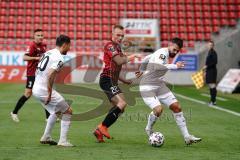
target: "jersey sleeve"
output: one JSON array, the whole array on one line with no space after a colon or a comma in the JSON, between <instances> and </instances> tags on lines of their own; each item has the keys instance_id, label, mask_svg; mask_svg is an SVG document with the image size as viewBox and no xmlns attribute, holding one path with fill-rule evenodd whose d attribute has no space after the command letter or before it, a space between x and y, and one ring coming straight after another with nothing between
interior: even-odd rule
<instances>
[{"instance_id":1,"label":"jersey sleeve","mask_svg":"<svg viewBox=\"0 0 240 160\"><path fill-rule=\"evenodd\" d=\"M63 63L63 59L57 59L53 61L50 67L51 68L57 71L58 73L60 71L63 66L64 62Z\"/></svg>"},{"instance_id":2,"label":"jersey sleeve","mask_svg":"<svg viewBox=\"0 0 240 160\"><path fill-rule=\"evenodd\" d=\"M149 61L151 63L153 63L163 65L167 64L168 60L167 54L164 52L161 51L153 53L153 57L152 55Z\"/></svg>"},{"instance_id":3,"label":"jersey sleeve","mask_svg":"<svg viewBox=\"0 0 240 160\"><path fill-rule=\"evenodd\" d=\"M120 54L115 46L111 44L110 44L106 46L106 51L109 57L113 58L114 57L118 55L120 55Z\"/></svg>"},{"instance_id":4,"label":"jersey sleeve","mask_svg":"<svg viewBox=\"0 0 240 160\"><path fill-rule=\"evenodd\" d=\"M25 55L32 56L34 57L35 55L34 49L35 50L33 45L31 43L27 48L25 54Z\"/></svg>"},{"instance_id":5,"label":"jersey sleeve","mask_svg":"<svg viewBox=\"0 0 240 160\"><path fill-rule=\"evenodd\" d=\"M151 53L150 55L148 55L145 57L144 58L141 63L139 69L141 71L145 71L147 67L147 63L148 64L150 59L152 55Z\"/></svg>"}]
</instances>

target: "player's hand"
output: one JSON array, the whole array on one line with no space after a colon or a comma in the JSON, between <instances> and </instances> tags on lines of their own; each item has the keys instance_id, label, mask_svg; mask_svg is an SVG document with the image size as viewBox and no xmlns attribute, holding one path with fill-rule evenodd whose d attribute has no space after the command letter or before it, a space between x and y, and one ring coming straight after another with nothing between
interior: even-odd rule
<instances>
[{"instance_id":1,"label":"player's hand","mask_svg":"<svg viewBox=\"0 0 240 160\"><path fill-rule=\"evenodd\" d=\"M44 104L47 105L51 100L51 95L49 95Z\"/></svg>"},{"instance_id":2,"label":"player's hand","mask_svg":"<svg viewBox=\"0 0 240 160\"><path fill-rule=\"evenodd\" d=\"M136 71L135 74L136 78L138 78L142 76L143 72L139 71Z\"/></svg>"},{"instance_id":3,"label":"player's hand","mask_svg":"<svg viewBox=\"0 0 240 160\"><path fill-rule=\"evenodd\" d=\"M207 66L205 65L202 69L204 72L206 70Z\"/></svg>"},{"instance_id":4,"label":"player's hand","mask_svg":"<svg viewBox=\"0 0 240 160\"><path fill-rule=\"evenodd\" d=\"M185 66L185 62L181 61L179 61L176 63L178 69L179 68L184 68Z\"/></svg>"},{"instance_id":5,"label":"player's hand","mask_svg":"<svg viewBox=\"0 0 240 160\"><path fill-rule=\"evenodd\" d=\"M42 58L40 57L35 57L35 60L38 61Z\"/></svg>"},{"instance_id":6,"label":"player's hand","mask_svg":"<svg viewBox=\"0 0 240 160\"><path fill-rule=\"evenodd\" d=\"M132 80L126 80L122 83L129 85L132 84Z\"/></svg>"}]
</instances>

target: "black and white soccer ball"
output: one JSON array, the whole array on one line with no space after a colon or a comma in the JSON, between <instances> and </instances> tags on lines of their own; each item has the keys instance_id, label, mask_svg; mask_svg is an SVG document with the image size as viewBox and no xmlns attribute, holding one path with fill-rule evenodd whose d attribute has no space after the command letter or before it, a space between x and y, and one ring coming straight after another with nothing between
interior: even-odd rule
<instances>
[{"instance_id":1,"label":"black and white soccer ball","mask_svg":"<svg viewBox=\"0 0 240 160\"><path fill-rule=\"evenodd\" d=\"M164 135L162 133L158 132L156 132L152 133L149 137L149 144L154 147L161 147L164 143Z\"/></svg>"}]
</instances>

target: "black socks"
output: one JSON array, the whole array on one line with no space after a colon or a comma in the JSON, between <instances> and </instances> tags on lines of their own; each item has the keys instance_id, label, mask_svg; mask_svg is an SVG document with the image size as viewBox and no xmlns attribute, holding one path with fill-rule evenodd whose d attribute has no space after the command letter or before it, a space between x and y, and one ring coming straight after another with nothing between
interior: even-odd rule
<instances>
[{"instance_id":1,"label":"black socks","mask_svg":"<svg viewBox=\"0 0 240 160\"><path fill-rule=\"evenodd\" d=\"M17 114L20 109L21 109L24 104L28 99L24 94L22 97L21 96L17 103L13 111L13 114Z\"/></svg>"},{"instance_id":2,"label":"black socks","mask_svg":"<svg viewBox=\"0 0 240 160\"><path fill-rule=\"evenodd\" d=\"M216 88L210 88L211 102L215 103L216 102L216 98L217 92Z\"/></svg>"},{"instance_id":3,"label":"black socks","mask_svg":"<svg viewBox=\"0 0 240 160\"><path fill-rule=\"evenodd\" d=\"M118 106L115 106L111 109L110 109L109 113L107 115L102 123L102 124L108 128L117 120L119 116L122 111L121 110Z\"/></svg>"}]
</instances>

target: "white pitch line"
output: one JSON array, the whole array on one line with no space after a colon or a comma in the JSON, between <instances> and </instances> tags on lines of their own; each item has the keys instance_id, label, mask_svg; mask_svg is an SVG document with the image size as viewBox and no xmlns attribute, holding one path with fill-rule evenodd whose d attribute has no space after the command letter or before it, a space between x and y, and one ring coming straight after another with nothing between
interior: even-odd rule
<instances>
[{"instance_id":1,"label":"white pitch line","mask_svg":"<svg viewBox=\"0 0 240 160\"><path fill-rule=\"evenodd\" d=\"M211 108L212 108L226 112L240 117L240 113L236 112L226 109L225 109L221 107L216 105L215 106L213 105L208 106L210 105L208 105L209 104L203 101L192 98L179 94L174 94L184 99L198 103L205 105L206 105Z\"/></svg>"},{"instance_id":2,"label":"white pitch line","mask_svg":"<svg viewBox=\"0 0 240 160\"><path fill-rule=\"evenodd\" d=\"M216 99L222 101L229 101L227 99L217 96ZM202 93L201 95L206 97L210 97L210 95L208 94Z\"/></svg>"}]
</instances>

